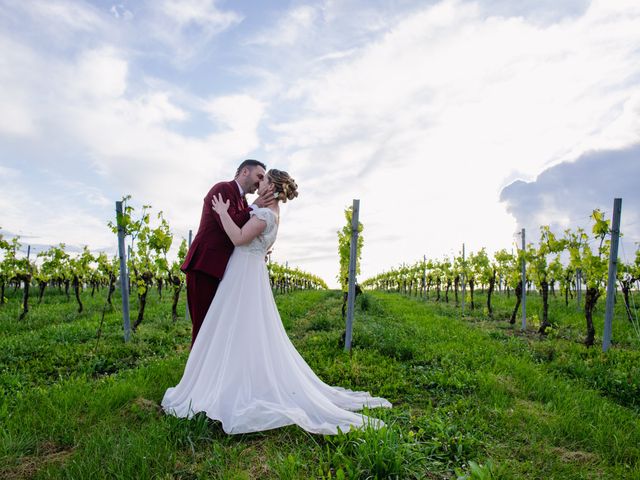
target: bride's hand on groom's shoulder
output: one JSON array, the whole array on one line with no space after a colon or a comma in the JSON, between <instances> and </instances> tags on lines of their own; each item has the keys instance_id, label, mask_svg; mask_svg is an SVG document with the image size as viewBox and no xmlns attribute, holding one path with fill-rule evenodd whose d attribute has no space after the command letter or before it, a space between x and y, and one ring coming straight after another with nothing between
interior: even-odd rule
<instances>
[{"instance_id":1,"label":"bride's hand on groom's shoulder","mask_svg":"<svg viewBox=\"0 0 640 480\"><path fill-rule=\"evenodd\" d=\"M216 196L215 194L212 198L212 209L217 213L220 215L228 210L230 204L229 200L225 201L223 199L220 193Z\"/></svg>"}]
</instances>

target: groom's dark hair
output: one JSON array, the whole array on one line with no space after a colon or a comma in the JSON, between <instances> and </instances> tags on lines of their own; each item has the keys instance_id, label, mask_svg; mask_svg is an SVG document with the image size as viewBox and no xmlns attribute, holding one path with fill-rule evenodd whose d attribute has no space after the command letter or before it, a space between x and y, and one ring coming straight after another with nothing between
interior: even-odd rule
<instances>
[{"instance_id":1,"label":"groom's dark hair","mask_svg":"<svg viewBox=\"0 0 640 480\"><path fill-rule=\"evenodd\" d=\"M266 165L259 161L252 159L245 159L239 166L236 172L235 177L239 175L243 168L247 167L252 168L257 166L261 166L262 168L266 170Z\"/></svg>"}]
</instances>

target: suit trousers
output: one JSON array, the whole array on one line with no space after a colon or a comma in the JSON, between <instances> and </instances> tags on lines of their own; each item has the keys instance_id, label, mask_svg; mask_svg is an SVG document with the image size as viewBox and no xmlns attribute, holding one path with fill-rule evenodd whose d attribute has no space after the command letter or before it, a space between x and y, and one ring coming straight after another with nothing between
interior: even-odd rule
<instances>
[{"instance_id":1,"label":"suit trousers","mask_svg":"<svg viewBox=\"0 0 640 480\"><path fill-rule=\"evenodd\" d=\"M201 271L188 271L186 275L187 296L189 311L192 323L192 335L191 348L194 343L210 305L215 295L220 282L220 279L211 276Z\"/></svg>"}]
</instances>

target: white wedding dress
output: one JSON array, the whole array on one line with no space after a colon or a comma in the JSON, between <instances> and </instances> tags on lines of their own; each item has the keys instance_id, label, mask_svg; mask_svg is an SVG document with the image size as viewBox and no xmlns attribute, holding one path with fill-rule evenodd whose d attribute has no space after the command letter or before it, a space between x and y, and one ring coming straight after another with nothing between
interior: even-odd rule
<instances>
[{"instance_id":1,"label":"white wedding dress","mask_svg":"<svg viewBox=\"0 0 640 480\"><path fill-rule=\"evenodd\" d=\"M321 434L338 434L338 426L343 432L369 425L376 429L384 426L384 421L353 412L365 406L391 408L392 404L383 398L373 397L367 392L357 392L327 385L316 375L297 351L287 336L274 300L264 259L277 234L277 221L275 213L267 208L258 208L251 213L267 223L265 231L247 245L236 247L230 259L221 282L190 353L182 378L177 386L167 390L161 403L165 412L180 417L190 418L198 412L205 412L208 417L221 422L223 430L230 435L260 431L296 424L309 432Z\"/></svg>"}]
</instances>

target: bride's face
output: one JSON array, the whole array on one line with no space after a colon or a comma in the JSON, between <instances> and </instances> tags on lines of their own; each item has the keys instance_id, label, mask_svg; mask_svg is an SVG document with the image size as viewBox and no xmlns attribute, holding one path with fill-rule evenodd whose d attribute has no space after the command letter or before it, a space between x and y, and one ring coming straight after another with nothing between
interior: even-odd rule
<instances>
[{"instance_id":1,"label":"bride's face","mask_svg":"<svg viewBox=\"0 0 640 480\"><path fill-rule=\"evenodd\" d=\"M263 195L268 191L270 186L272 185L267 175L264 175L259 184L258 190L257 193L259 195Z\"/></svg>"}]
</instances>

